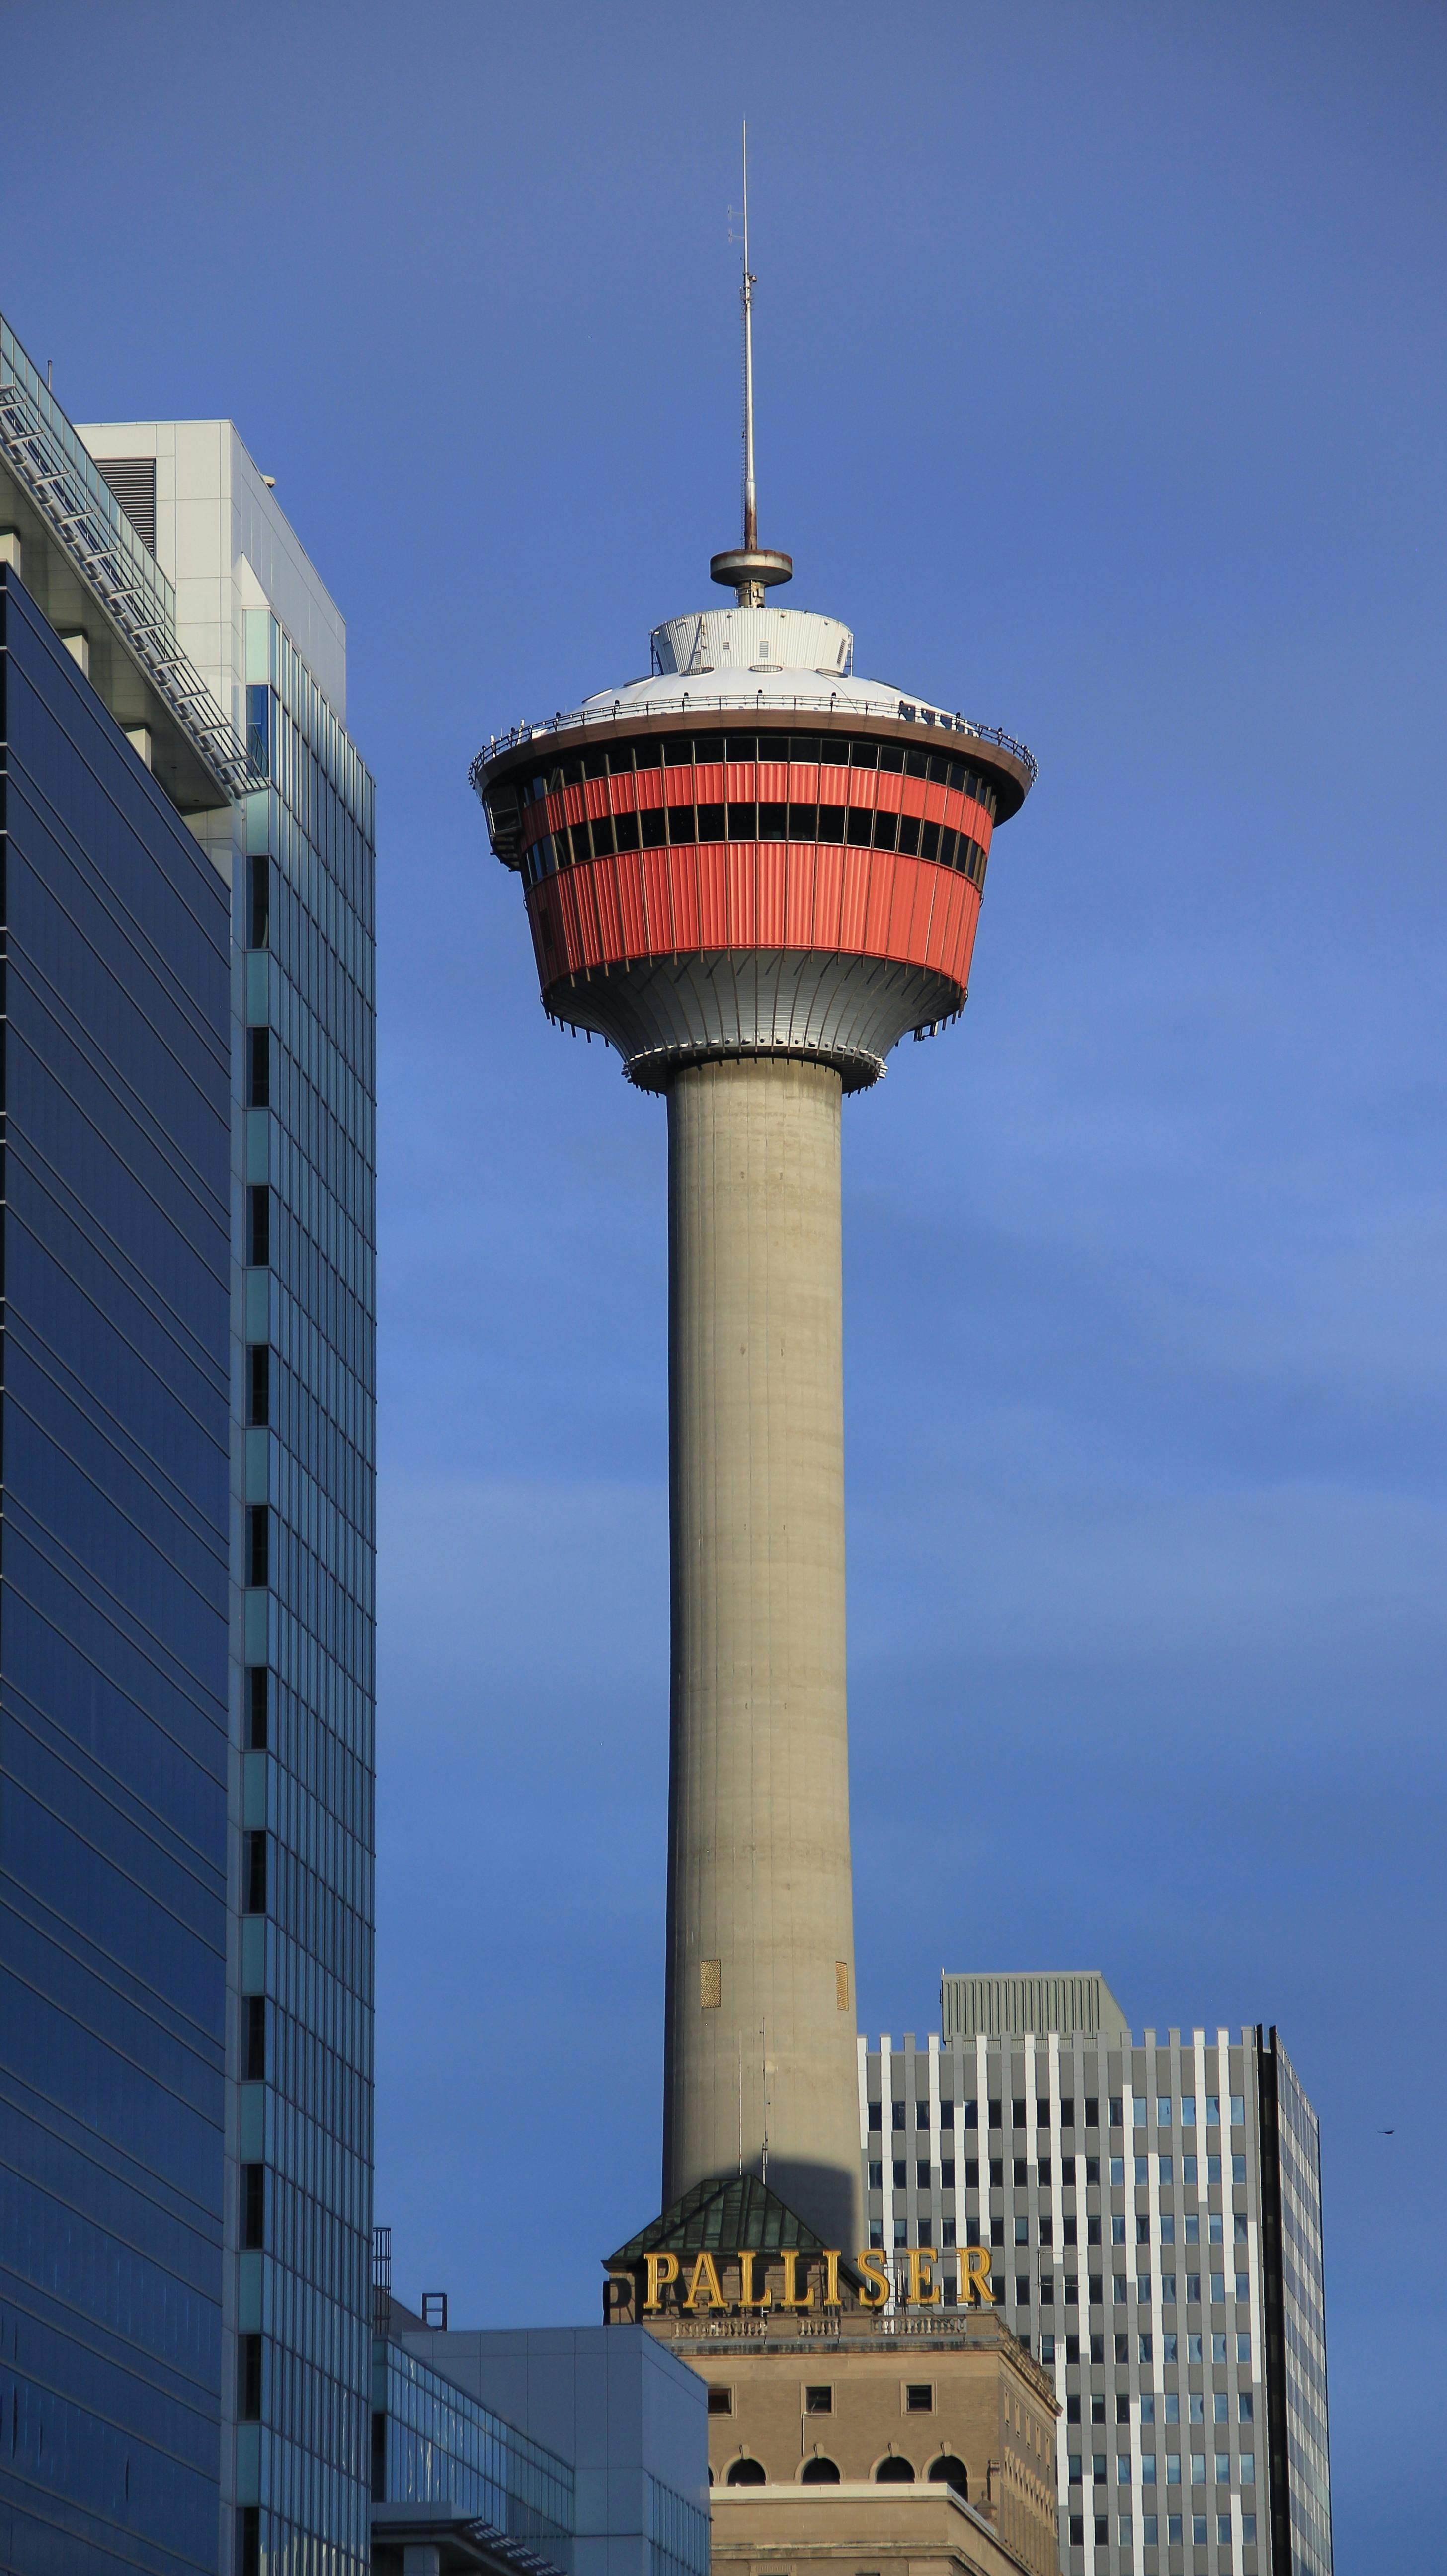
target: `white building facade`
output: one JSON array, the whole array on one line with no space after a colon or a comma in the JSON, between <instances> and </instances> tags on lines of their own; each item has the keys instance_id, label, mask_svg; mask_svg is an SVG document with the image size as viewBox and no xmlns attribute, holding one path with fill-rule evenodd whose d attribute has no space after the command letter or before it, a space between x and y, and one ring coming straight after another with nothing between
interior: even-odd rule
<instances>
[{"instance_id":1,"label":"white building facade","mask_svg":"<svg viewBox=\"0 0 1447 2576\"><path fill-rule=\"evenodd\" d=\"M1332 2571L1319 2160L1315 2115L1273 2030L1144 2032L1138 2044L1102 1978L945 1978L941 2036L860 2046L861 2119L870 2241L885 2248L936 2247L944 2305L958 2297L959 2247L989 2246L993 2285L1015 2331L1053 2374L1061 2409L1058 2490L1064 2576L1330 2576Z\"/></svg>"}]
</instances>

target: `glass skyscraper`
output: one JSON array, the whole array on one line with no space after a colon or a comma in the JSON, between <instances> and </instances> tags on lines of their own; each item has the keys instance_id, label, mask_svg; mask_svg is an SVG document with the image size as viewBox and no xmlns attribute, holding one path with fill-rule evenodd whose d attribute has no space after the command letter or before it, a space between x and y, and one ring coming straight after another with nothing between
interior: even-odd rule
<instances>
[{"instance_id":1,"label":"glass skyscraper","mask_svg":"<svg viewBox=\"0 0 1447 2576\"><path fill-rule=\"evenodd\" d=\"M230 1136L227 889L9 566L0 569L0 828L4 922L3 1519L0 1523L0 2563L9 2571L211 2570L217 2563L223 2352L223 2202L227 2046Z\"/></svg>"},{"instance_id":2,"label":"glass skyscraper","mask_svg":"<svg viewBox=\"0 0 1447 2576\"><path fill-rule=\"evenodd\" d=\"M367 2563L371 2232L374 1243L372 784L345 731L345 625L230 423L131 424L77 432L0 325L0 563L4 568L7 1152L0 1687L0 2563L47 2576L58 2566L359 2576Z\"/></svg>"}]
</instances>

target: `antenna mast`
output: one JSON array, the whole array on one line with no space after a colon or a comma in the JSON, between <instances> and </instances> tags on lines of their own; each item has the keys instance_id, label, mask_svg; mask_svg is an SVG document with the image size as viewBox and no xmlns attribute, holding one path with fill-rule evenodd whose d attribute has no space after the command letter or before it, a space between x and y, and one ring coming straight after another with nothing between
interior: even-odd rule
<instances>
[{"instance_id":1,"label":"antenna mast","mask_svg":"<svg viewBox=\"0 0 1447 2576\"><path fill-rule=\"evenodd\" d=\"M741 548L713 556L711 563L712 579L734 590L738 606L762 608L767 587L789 581L792 576L792 558L781 552L758 547L755 469L752 332L752 291L756 281L749 264L747 129L745 120L742 141L743 195L742 214L743 436L743 540Z\"/></svg>"},{"instance_id":2,"label":"antenna mast","mask_svg":"<svg viewBox=\"0 0 1447 2576\"><path fill-rule=\"evenodd\" d=\"M743 264L741 295L743 323L743 434L744 458L743 507L743 548L746 553L756 552L758 543L754 447L752 336L752 288L755 282L749 262L747 132L745 120L742 137L742 208Z\"/></svg>"}]
</instances>

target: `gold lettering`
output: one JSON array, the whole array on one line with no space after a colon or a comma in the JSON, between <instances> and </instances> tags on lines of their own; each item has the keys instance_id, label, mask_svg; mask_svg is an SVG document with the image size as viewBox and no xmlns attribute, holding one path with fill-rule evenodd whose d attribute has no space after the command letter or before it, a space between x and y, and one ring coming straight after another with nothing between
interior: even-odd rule
<instances>
[{"instance_id":1,"label":"gold lettering","mask_svg":"<svg viewBox=\"0 0 1447 2576\"><path fill-rule=\"evenodd\" d=\"M839 2249L825 2249L822 2256L825 2272L824 2294L822 2304L826 2308L839 2308L842 2304L839 2291L838 2266L841 2258Z\"/></svg>"},{"instance_id":2,"label":"gold lettering","mask_svg":"<svg viewBox=\"0 0 1447 2576\"><path fill-rule=\"evenodd\" d=\"M909 2283L906 2304L928 2306L940 2303L941 2294L939 2285L933 2282L931 2267L938 2258L934 2247L916 2247L908 2249Z\"/></svg>"},{"instance_id":3,"label":"gold lettering","mask_svg":"<svg viewBox=\"0 0 1447 2576\"><path fill-rule=\"evenodd\" d=\"M890 2286L884 2253L879 2249L867 2248L860 2250L856 2257L856 2268L861 2278L861 2305L873 2308L883 2307L888 2296Z\"/></svg>"},{"instance_id":4,"label":"gold lettering","mask_svg":"<svg viewBox=\"0 0 1447 2576\"><path fill-rule=\"evenodd\" d=\"M677 2280L679 2273L678 2257L670 2252L650 2252L645 2257L647 2285L645 2303L646 2312L656 2312L663 2306L659 2294L662 2287Z\"/></svg>"},{"instance_id":5,"label":"gold lettering","mask_svg":"<svg viewBox=\"0 0 1447 2576\"><path fill-rule=\"evenodd\" d=\"M962 2287L966 2305L978 2300L981 2304L993 2304L996 2298L990 2281L991 2257L989 2249L973 2246L964 2249Z\"/></svg>"},{"instance_id":6,"label":"gold lettering","mask_svg":"<svg viewBox=\"0 0 1447 2576\"><path fill-rule=\"evenodd\" d=\"M705 2251L699 2254L693 2268L683 2303L685 2309L694 2310L701 2305L723 2308L727 2305L712 2254Z\"/></svg>"},{"instance_id":7,"label":"gold lettering","mask_svg":"<svg viewBox=\"0 0 1447 2576\"><path fill-rule=\"evenodd\" d=\"M737 2256L740 2273L740 2306L745 2309L765 2309L771 2305L771 2294L767 2287L760 2289L756 2286L754 2269L757 2258L755 2249L739 2249Z\"/></svg>"},{"instance_id":8,"label":"gold lettering","mask_svg":"<svg viewBox=\"0 0 1447 2576\"><path fill-rule=\"evenodd\" d=\"M797 2267L801 2257L796 2249L782 2249L783 2282L780 2301L781 2308L808 2309L814 2306L814 2292L811 2284L801 2295L798 2288ZM803 2260L807 2263L809 2258L804 2255Z\"/></svg>"}]
</instances>

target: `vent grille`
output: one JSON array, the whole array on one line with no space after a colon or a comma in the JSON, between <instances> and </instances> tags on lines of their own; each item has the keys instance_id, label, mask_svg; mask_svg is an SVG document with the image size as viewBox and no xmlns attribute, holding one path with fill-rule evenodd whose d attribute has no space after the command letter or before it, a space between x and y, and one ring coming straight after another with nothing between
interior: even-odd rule
<instances>
[{"instance_id":1,"label":"vent grille","mask_svg":"<svg viewBox=\"0 0 1447 2576\"><path fill-rule=\"evenodd\" d=\"M156 551L156 463L153 457L95 460L96 467L117 502L154 558Z\"/></svg>"}]
</instances>

